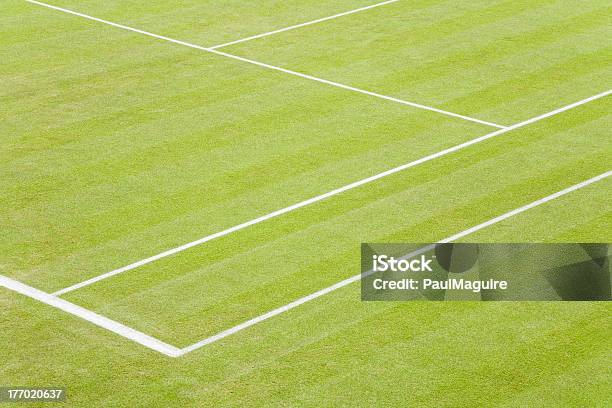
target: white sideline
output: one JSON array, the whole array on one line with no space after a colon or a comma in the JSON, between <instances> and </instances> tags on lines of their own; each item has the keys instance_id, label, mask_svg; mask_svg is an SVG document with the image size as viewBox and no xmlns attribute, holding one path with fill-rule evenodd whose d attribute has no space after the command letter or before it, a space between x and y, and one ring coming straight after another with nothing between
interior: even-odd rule
<instances>
[{"instance_id":1,"label":"white sideline","mask_svg":"<svg viewBox=\"0 0 612 408\"><path fill-rule=\"evenodd\" d=\"M74 315L151 349L170 357L179 357L229 336L247 328L290 310L341 288L359 280L363 274L358 274L299 299L228 329L184 348L180 349L168 344L69 302L1 275L0 276L0 286L27 296ZM606 178L612 175L612 170L525 205L439 241L441 243L451 242L550 201ZM429 245L403 257L408 258L430 249L433 245Z\"/></svg>"},{"instance_id":2,"label":"white sideline","mask_svg":"<svg viewBox=\"0 0 612 408\"><path fill-rule=\"evenodd\" d=\"M473 139L411 162L372 176L360 180L323 194L273 212L199 239L171 249L150 257L92 278L55 292L54 295L58 296L139 267L152 262L227 235L245 228L309 205L344 192L407 169L443 156L516 129L533 123L611 94L612 89L555 110L483 136Z\"/></svg>"},{"instance_id":3,"label":"white sideline","mask_svg":"<svg viewBox=\"0 0 612 408\"><path fill-rule=\"evenodd\" d=\"M181 350L177 348L131 328L72 303L4 276L0 274L0 286L29 297L73 315L92 323L151 349L171 357L177 357L182 354Z\"/></svg>"},{"instance_id":4,"label":"white sideline","mask_svg":"<svg viewBox=\"0 0 612 408\"><path fill-rule=\"evenodd\" d=\"M264 37L284 32L303 27L323 22L340 17L341 17L368 10L392 3L398 2L400 0L390 0L379 3L344 12L330 16L299 24L252 36L229 42L209 47L209 49L216 49Z\"/></svg>"},{"instance_id":5,"label":"white sideline","mask_svg":"<svg viewBox=\"0 0 612 408\"><path fill-rule=\"evenodd\" d=\"M458 118L488 126L504 129L505 126L459 114L416 103L364 90L332 81L327 80L275 66L244 58L209 48L155 34L120 24L115 23L88 15L52 5L34 0L24 0L30 3L38 5L84 18L106 24L119 28L181 45L215 54L284 73L325 84L378 98L413 107L438 113L448 116Z\"/></svg>"},{"instance_id":6,"label":"white sideline","mask_svg":"<svg viewBox=\"0 0 612 408\"><path fill-rule=\"evenodd\" d=\"M226 337L292 309L357 281L360 280L362 274L358 274L349 278L278 308L203 340L181 350L182 354L190 352ZM445 243L454 241L487 227L509 218L552 200L601 180L612 175L612 170L580 183L523 206L456 234L438 242ZM402 257L405 258L410 258L431 249L434 245L429 245ZM363 274L367 275L368 271Z\"/></svg>"}]
</instances>

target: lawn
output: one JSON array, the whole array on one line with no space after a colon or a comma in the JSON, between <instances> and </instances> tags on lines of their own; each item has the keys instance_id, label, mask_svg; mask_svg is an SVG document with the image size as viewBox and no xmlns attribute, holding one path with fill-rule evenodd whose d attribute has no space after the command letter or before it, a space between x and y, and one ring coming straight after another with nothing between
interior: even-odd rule
<instances>
[{"instance_id":1,"label":"lawn","mask_svg":"<svg viewBox=\"0 0 612 408\"><path fill-rule=\"evenodd\" d=\"M607 95L612 67L610 5L603 1L475 1L401 0L370 8L367 1L108 1L52 0L60 10L20 0L6 0L0 18L0 135L0 275L51 293L267 215L266 219L61 295L61 298L181 349L359 273L362 242L436 242L611 170L611 96ZM0 386L67 387L69 407L230 406L607 406L612 404L610 305L606 302L361 302L358 283L346 286L176 358L165 356L73 315L0 287ZM612 242L612 178L606 178L461 238L471 242ZM431 155L403 170L280 214L274 212ZM226 46L215 46L349 11L353 13ZM436 153L496 132L487 138L447 154Z\"/></svg>"}]
</instances>

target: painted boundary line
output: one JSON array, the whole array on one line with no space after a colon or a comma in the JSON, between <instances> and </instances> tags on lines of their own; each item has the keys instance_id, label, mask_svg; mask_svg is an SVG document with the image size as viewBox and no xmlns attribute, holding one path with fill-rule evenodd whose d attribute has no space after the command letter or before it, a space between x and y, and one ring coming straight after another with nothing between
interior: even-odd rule
<instances>
[{"instance_id":1,"label":"painted boundary line","mask_svg":"<svg viewBox=\"0 0 612 408\"><path fill-rule=\"evenodd\" d=\"M115 23L88 15L34 0L25 0L26 2L77 16L129 31L192 48L244 62L261 67L285 73L291 75L355 92L386 100L424 110L426 110L492 127L503 129L507 127L498 124L447 111L424 105L368 91L336 82L327 80L306 74L249 59L179 40L164 36L151 33L146 31Z\"/></svg>"},{"instance_id":2,"label":"painted boundary line","mask_svg":"<svg viewBox=\"0 0 612 408\"><path fill-rule=\"evenodd\" d=\"M10 290L32 298L76 316L115 333L123 337L170 357L179 357L217 341L302 305L360 280L362 274L358 274L280 307L181 349L173 346L76 305L6 277L0 275L0 285ZM439 241L441 243L446 243L454 241L531 209L611 176L612 170L604 173L525 205ZM402 258L407 258L414 256L431 248L431 246L426 246Z\"/></svg>"},{"instance_id":3,"label":"painted boundary line","mask_svg":"<svg viewBox=\"0 0 612 408\"><path fill-rule=\"evenodd\" d=\"M480 124L501 129L505 129L508 127L502 125L459 114L452 112L405 100L365 90L351 86L305 74L295 71L279 67L265 63L216 50L208 49L208 52L247 63L299 77L343 89L404 105L420 109L434 112L451 117L453 117Z\"/></svg>"},{"instance_id":4,"label":"painted boundary line","mask_svg":"<svg viewBox=\"0 0 612 408\"><path fill-rule=\"evenodd\" d=\"M53 293L56 297L64 294L122 273L175 254L262 222L288 213L350 190L432 160L449 154L473 145L558 114L600 98L612 94L612 89L577 102L505 128L468 141L383 172L357 181L339 188L251 220L234 226L225 230L215 233L144 259L65 288Z\"/></svg>"},{"instance_id":5,"label":"painted boundary line","mask_svg":"<svg viewBox=\"0 0 612 408\"><path fill-rule=\"evenodd\" d=\"M158 352L171 357L177 357L181 355L181 350L173 346L105 317L77 305L4 276L0 275L0 286L21 294L68 313L90 322L96 325Z\"/></svg>"},{"instance_id":6,"label":"painted boundary line","mask_svg":"<svg viewBox=\"0 0 612 408\"><path fill-rule=\"evenodd\" d=\"M299 24L252 36L221 44L210 47L208 48L212 50L228 46L253 40L284 32L303 27L323 22L345 16L368 10L382 6L398 2L400 0L390 0L379 3L344 12L330 16Z\"/></svg>"}]
</instances>

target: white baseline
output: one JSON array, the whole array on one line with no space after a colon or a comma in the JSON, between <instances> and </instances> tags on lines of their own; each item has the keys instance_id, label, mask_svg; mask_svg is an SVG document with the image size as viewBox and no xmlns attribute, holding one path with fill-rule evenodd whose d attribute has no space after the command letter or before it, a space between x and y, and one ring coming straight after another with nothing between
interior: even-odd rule
<instances>
[{"instance_id":1,"label":"white baseline","mask_svg":"<svg viewBox=\"0 0 612 408\"><path fill-rule=\"evenodd\" d=\"M100 315L74 304L4 276L0 275L0 286L29 297L81 318L130 340L170 357L179 357L229 336L278 315L360 280L362 274L358 274L280 307L221 332L184 348L180 349ZM612 170L535 201L513 210L444 239L438 242L443 243L455 241L475 232L519 214L572 192L604 179L612 175ZM431 246L427 246L403 257L408 258L431 248Z\"/></svg>"},{"instance_id":2,"label":"white baseline","mask_svg":"<svg viewBox=\"0 0 612 408\"><path fill-rule=\"evenodd\" d=\"M389 0L352 10L321 18L311 21L295 25L256 35L221 44L210 47L207 48L212 49L216 49L261 38L280 33L311 25L323 22L345 16L357 13L397 2L400 0Z\"/></svg>"},{"instance_id":3,"label":"white baseline","mask_svg":"<svg viewBox=\"0 0 612 408\"><path fill-rule=\"evenodd\" d=\"M224 230L174 248L100 275L55 292L54 295L58 296L92 284L111 277L194 247L262 222L296 210L369 183L454 152L522 127L531 124L608 95L612 93L612 89L552 111L508 127L465 142L432 154L386 171L357 181L328 192L275 211Z\"/></svg>"},{"instance_id":4,"label":"white baseline","mask_svg":"<svg viewBox=\"0 0 612 408\"><path fill-rule=\"evenodd\" d=\"M321 83L382 99L409 106L442 114L448 116L458 118L488 126L503 129L505 126L455 113L420 104L364 90L336 82L323 79L291 70L256 61L220 51L164 36L155 34L142 30L105 20L67 9L34 0L25 0L27 2L70 14L98 22L129 31L192 48L222 56L291 75Z\"/></svg>"},{"instance_id":5,"label":"white baseline","mask_svg":"<svg viewBox=\"0 0 612 408\"><path fill-rule=\"evenodd\" d=\"M0 286L21 294L78 317L94 324L151 349L171 357L177 357L183 354L181 350L175 347L129 327L77 305L17 281L4 276L0 275Z\"/></svg>"}]
</instances>

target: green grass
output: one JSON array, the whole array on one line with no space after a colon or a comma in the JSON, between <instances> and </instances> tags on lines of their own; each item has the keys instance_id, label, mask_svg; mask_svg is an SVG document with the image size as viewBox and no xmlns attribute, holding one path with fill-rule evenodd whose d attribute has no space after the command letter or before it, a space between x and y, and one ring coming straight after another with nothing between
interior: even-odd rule
<instances>
[{"instance_id":1,"label":"green grass","mask_svg":"<svg viewBox=\"0 0 612 408\"><path fill-rule=\"evenodd\" d=\"M490 132L494 128L386 101L158 40L15 0L6 0L0 20L0 135L0 273L50 293L119 267ZM418 406L608 406L611 402L609 303L366 303L359 301L359 285L352 285L175 360L167 358L72 316L6 290L0 290L0 385L61 385L69 387L69 406L321 406L413 405ZM181 348L359 272L360 242L425 242L439 240L610 169L610 96L528 126L74 292L64 298ZM519 122L609 89L612 55L608 42L610 6L604 1L481 1L461 2L423 0L403 1L342 18L227 47L223 51L376 92L506 125ZM56 0L53 4L206 47L372 4L366 1L153 2ZM612 241L611 181L606 179L465 238L475 242L608 242Z\"/></svg>"}]
</instances>

